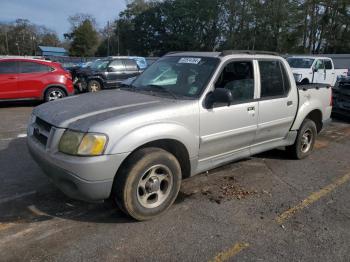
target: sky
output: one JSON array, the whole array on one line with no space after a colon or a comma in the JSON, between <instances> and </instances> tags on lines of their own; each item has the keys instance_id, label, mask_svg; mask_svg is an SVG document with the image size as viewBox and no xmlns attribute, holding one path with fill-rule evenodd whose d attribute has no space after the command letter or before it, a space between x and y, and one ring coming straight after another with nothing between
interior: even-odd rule
<instances>
[{"instance_id":1,"label":"sky","mask_svg":"<svg viewBox=\"0 0 350 262\"><path fill-rule=\"evenodd\" d=\"M125 9L125 0L0 0L0 22L10 22L14 21L18 18L27 19L33 23L39 25L43 25L57 32L61 40L64 33L69 32L70 26L69 22L67 20L68 17L77 13L87 13L92 15L96 18L97 26L102 29L107 23L107 21L111 21L118 17L119 12Z\"/></svg>"}]
</instances>

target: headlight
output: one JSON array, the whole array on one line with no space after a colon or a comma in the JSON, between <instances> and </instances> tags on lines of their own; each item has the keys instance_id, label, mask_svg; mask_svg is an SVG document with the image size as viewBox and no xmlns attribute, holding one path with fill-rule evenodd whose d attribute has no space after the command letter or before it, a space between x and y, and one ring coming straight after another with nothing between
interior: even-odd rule
<instances>
[{"instance_id":1,"label":"headlight","mask_svg":"<svg viewBox=\"0 0 350 262\"><path fill-rule=\"evenodd\" d=\"M293 74L296 82L300 82L302 77L302 74L295 74L297 73Z\"/></svg>"},{"instance_id":2,"label":"headlight","mask_svg":"<svg viewBox=\"0 0 350 262\"><path fill-rule=\"evenodd\" d=\"M89 156L95 156L102 155L105 149L107 142L107 136L103 134L91 133L84 133L67 130L64 133L60 141L59 146L59 151L68 154L72 155Z\"/></svg>"}]
</instances>

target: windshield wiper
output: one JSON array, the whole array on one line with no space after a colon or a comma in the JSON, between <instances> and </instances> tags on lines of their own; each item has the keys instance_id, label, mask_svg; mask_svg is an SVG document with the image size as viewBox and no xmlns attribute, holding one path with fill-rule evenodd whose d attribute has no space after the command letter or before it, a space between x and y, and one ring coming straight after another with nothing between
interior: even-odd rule
<instances>
[{"instance_id":1,"label":"windshield wiper","mask_svg":"<svg viewBox=\"0 0 350 262\"><path fill-rule=\"evenodd\" d=\"M173 91L169 90L162 86L150 84L151 85L147 85L146 88L153 89L153 90L155 89L160 91L165 92L171 95L173 98L178 99L178 95L176 95Z\"/></svg>"}]
</instances>

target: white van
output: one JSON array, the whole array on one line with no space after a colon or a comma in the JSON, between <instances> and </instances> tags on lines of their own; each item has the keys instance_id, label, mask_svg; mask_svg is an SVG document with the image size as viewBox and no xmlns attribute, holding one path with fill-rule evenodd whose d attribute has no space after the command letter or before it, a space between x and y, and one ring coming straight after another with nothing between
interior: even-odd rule
<instances>
[{"instance_id":1,"label":"white van","mask_svg":"<svg viewBox=\"0 0 350 262\"><path fill-rule=\"evenodd\" d=\"M293 56L286 58L292 70L295 79L297 83L307 84L310 83L319 83L328 84L334 86L337 79L334 67L334 64L332 59L328 57L302 56Z\"/></svg>"}]
</instances>

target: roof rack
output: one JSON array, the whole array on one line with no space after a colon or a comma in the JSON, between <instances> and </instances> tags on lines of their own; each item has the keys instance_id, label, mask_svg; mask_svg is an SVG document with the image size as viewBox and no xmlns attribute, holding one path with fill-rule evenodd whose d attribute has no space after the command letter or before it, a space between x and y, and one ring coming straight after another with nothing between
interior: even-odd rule
<instances>
[{"instance_id":1,"label":"roof rack","mask_svg":"<svg viewBox=\"0 0 350 262\"><path fill-rule=\"evenodd\" d=\"M225 56L235 54L245 54L256 55L260 54L267 55L273 55L277 56L280 55L276 52L265 51L251 50L225 50L221 52L220 56Z\"/></svg>"},{"instance_id":2,"label":"roof rack","mask_svg":"<svg viewBox=\"0 0 350 262\"><path fill-rule=\"evenodd\" d=\"M173 51L166 53L165 56L168 55L179 53L189 52L187 51Z\"/></svg>"}]
</instances>

